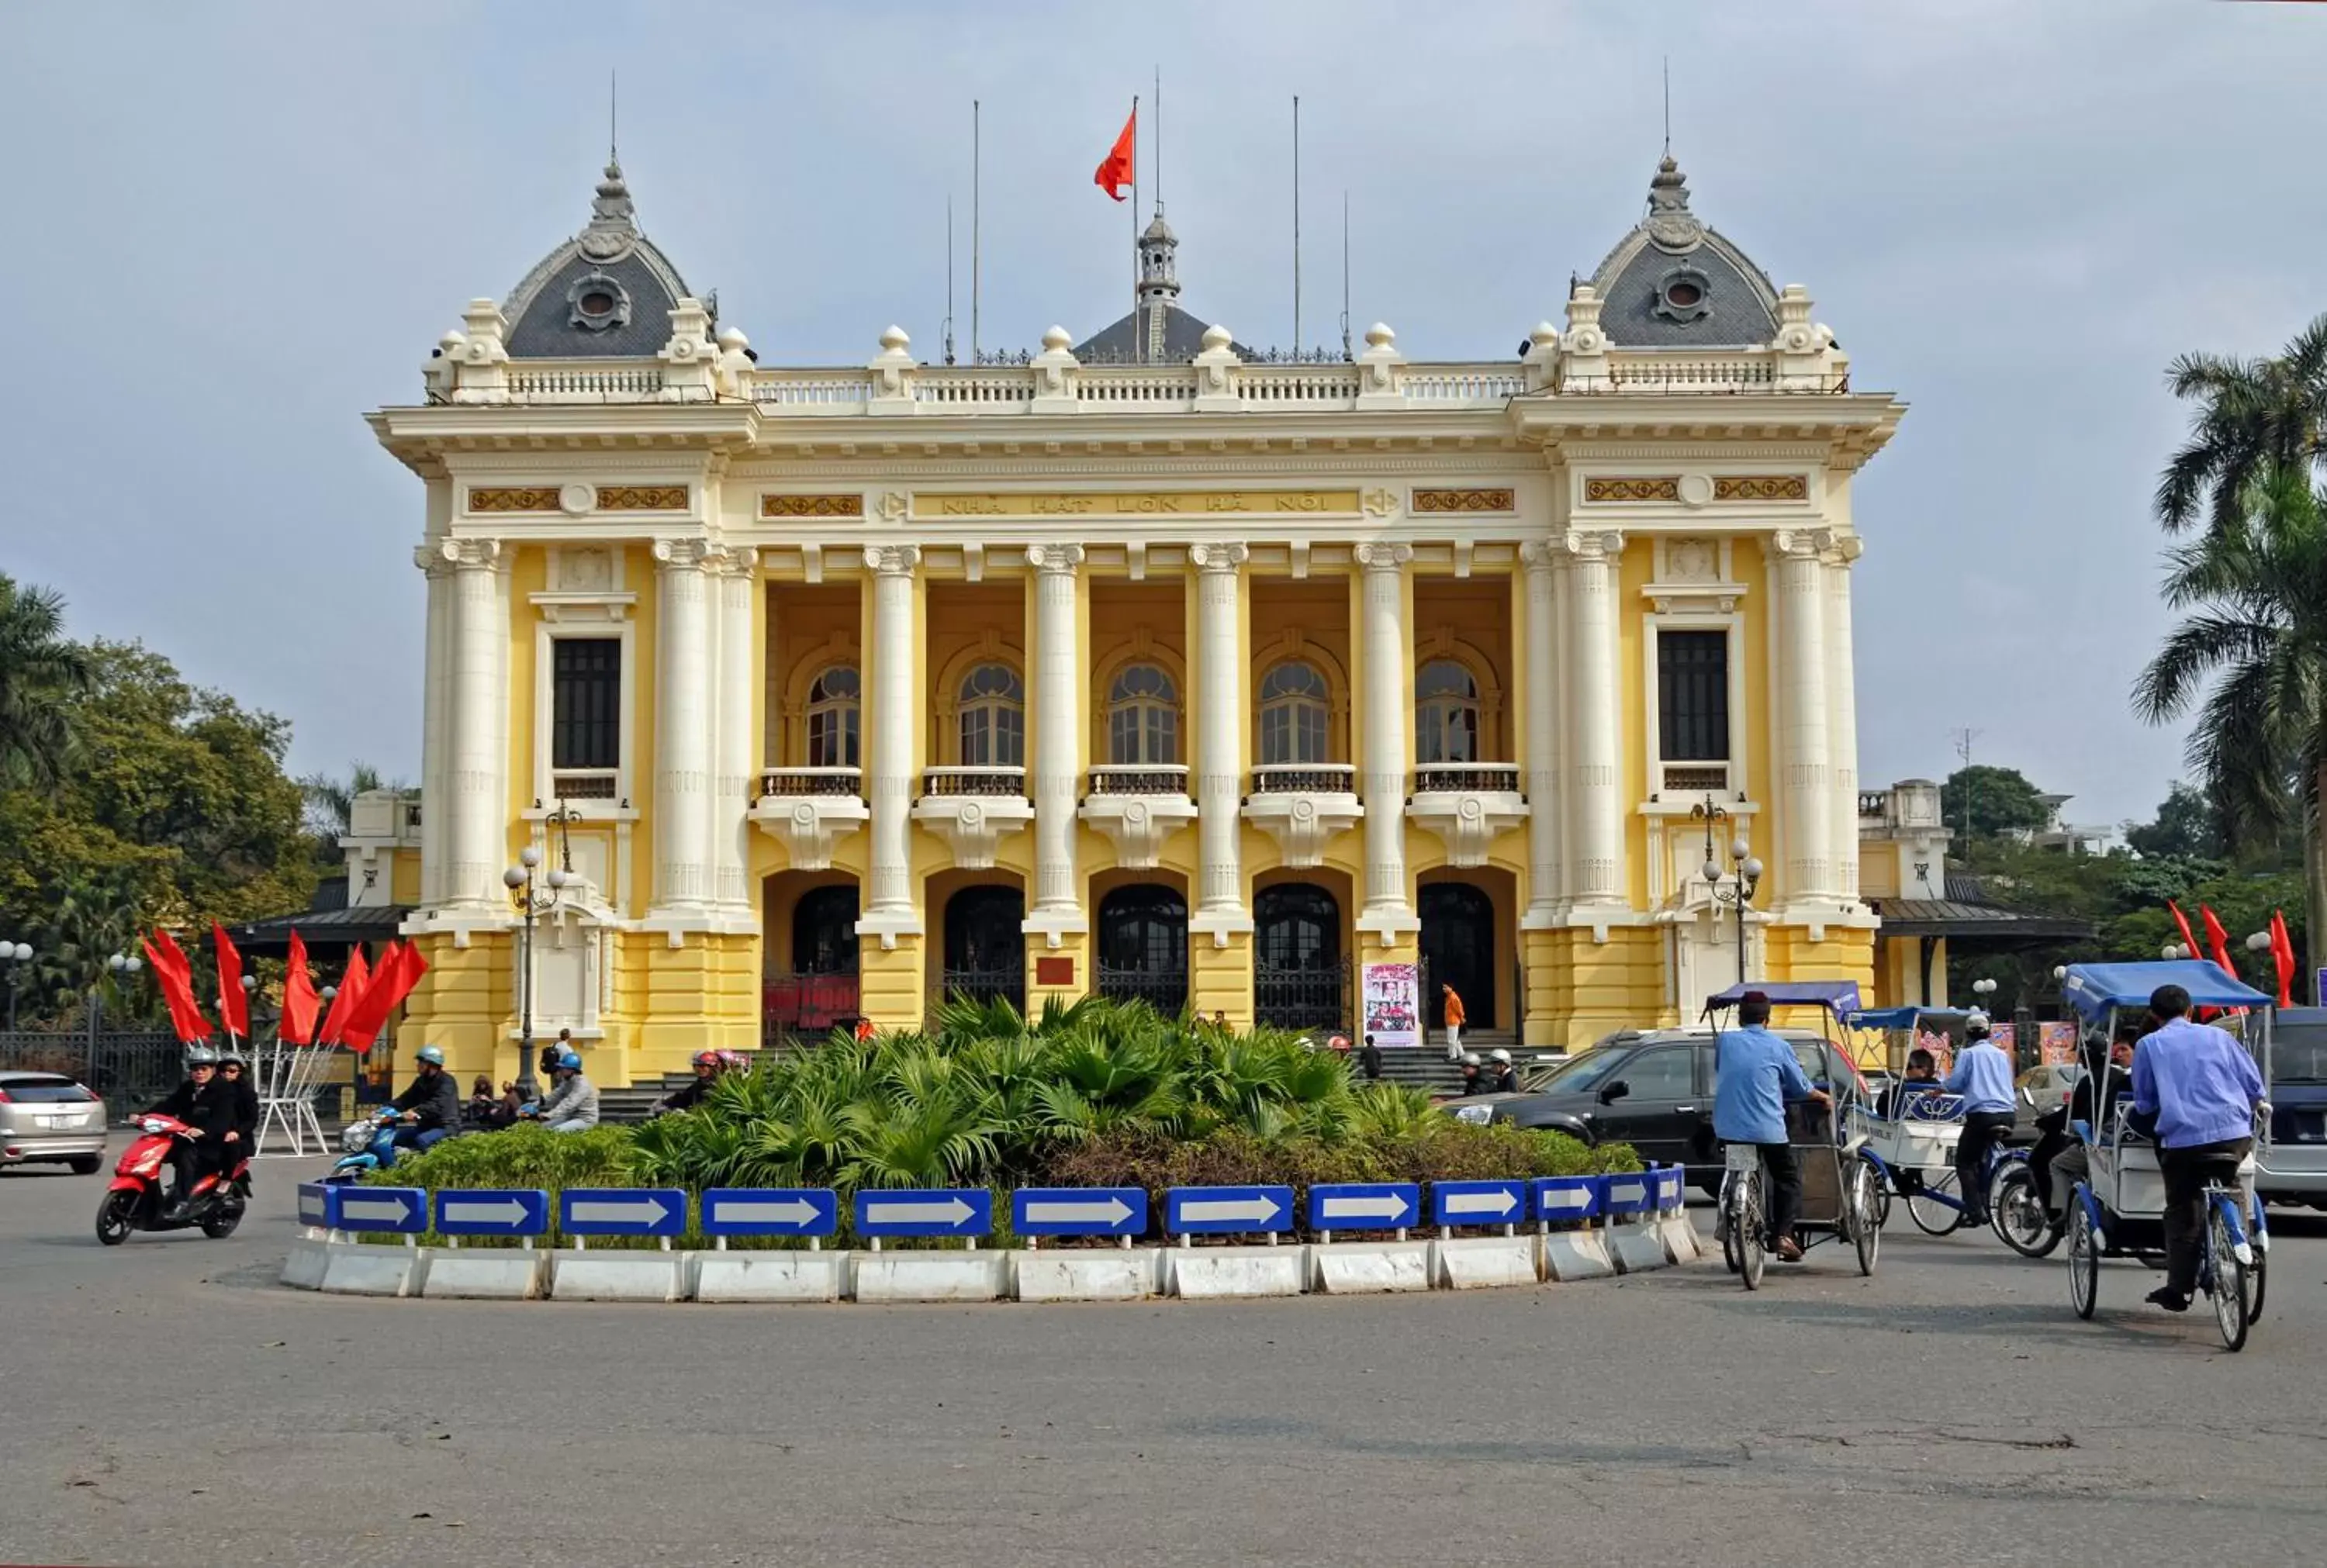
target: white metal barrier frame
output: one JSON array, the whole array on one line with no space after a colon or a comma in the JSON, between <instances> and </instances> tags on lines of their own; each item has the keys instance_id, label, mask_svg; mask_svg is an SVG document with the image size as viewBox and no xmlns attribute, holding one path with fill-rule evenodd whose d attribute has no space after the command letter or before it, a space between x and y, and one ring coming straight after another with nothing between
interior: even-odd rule
<instances>
[{"instance_id":1,"label":"white metal barrier frame","mask_svg":"<svg viewBox=\"0 0 2327 1568\"><path fill-rule=\"evenodd\" d=\"M253 1159L306 1156L329 1153L331 1148L313 1104L337 1054L331 1045L301 1046L287 1044L278 1039L271 1049L260 1049L256 1063L261 1082L260 1121L251 1153ZM269 1134L277 1130L289 1147L269 1149Z\"/></svg>"}]
</instances>

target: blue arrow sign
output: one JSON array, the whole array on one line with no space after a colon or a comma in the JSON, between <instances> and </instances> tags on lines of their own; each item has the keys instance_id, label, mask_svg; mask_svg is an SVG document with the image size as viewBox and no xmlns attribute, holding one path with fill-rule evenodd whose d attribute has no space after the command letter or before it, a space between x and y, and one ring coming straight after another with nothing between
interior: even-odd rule
<instances>
[{"instance_id":1,"label":"blue arrow sign","mask_svg":"<svg viewBox=\"0 0 2327 1568\"><path fill-rule=\"evenodd\" d=\"M702 1232L708 1236L833 1236L837 1229L836 1196L830 1190L807 1189L735 1190L713 1188L702 1193Z\"/></svg>"},{"instance_id":2,"label":"blue arrow sign","mask_svg":"<svg viewBox=\"0 0 2327 1568\"><path fill-rule=\"evenodd\" d=\"M1442 1226L1481 1226L1516 1223L1528 1218L1528 1183L1524 1180L1436 1181L1432 1184L1432 1221Z\"/></svg>"},{"instance_id":3,"label":"blue arrow sign","mask_svg":"<svg viewBox=\"0 0 2327 1568\"><path fill-rule=\"evenodd\" d=\"M1637 1215L1648 1207L1650 1179L1645 1171L1612 1175L1606 1179L1605 1212L1613 1216Z\"/></svg>"},{"instance_id":4,"label":"blue arrow sign","mask_svg":"<svg viewBox=\"0 0 2327 1568\"><path fill-rule=\"evenodd\" d=\"M1604 1177L1564 1177L1541 1179L1535 1183L1536 1217L1547 1221L1584 1220L1601 1213Z\"/></svg>"},{"instance_id":5,"label":"blue arrow sign","mask_svg":"<svg viewBox=\"0 0 2327 1568\"><path fill-rule=\"evenodd\" d=\"M1016 1190L1012 1196L1012 1226L1017 1235L1033 1237L1133 1236L1146 1231L1149 1208L1146 1191L1138 1188L1100 1188L1097 1189L1027 1189Z\"/></svg>"},{"instance_id":6,"label":"blue arrow sign","mask_svg":"<svg viewBox=\"0 0 2327 1568\"><path fill-rule=\"evenodd\" d=\"M1683 1170L1678 1166L1660 1167L1655 1173L1655 1206L1659 1211L1678 1210L1684 1207Z\"/></svg>"},{"instance_id":7,"label":"blue arrow sign","mask_svg":"<svg viewBox=\"0 0 2327 1568\"><path fill-rule=\"evenodd\" d=\"M340 1230L418 1234L427 1230L427 1194L416 1189L353 1186L330 1187L325 1199L328 1226Z\"/></svg>"},{"instance_id":8,"label":"blue arrow sign","mask_svg":"<svg viewBox=\"0 0 2327 1568\"><path fill-rule=\"evenodd\" d=\"M565 1233L579 1236L678 1236L685 1231L687 1215L687 1193L679 1190L567 1189L559 1195L559 1227Z\"/></svg>"},{"instance_id":9,"label":"blue arrow sign","mask_svg":"<svg viewBox=\"0 0 2327 1568\"><path fill-rule=\"evenodd\" d=\"M854 1222L856 1232L862 1237L982 1237L991 1234L993 1217L992 1193L985 1189L956 1190L860 1190L854 1200Z\"/></svg>"},{"instance_id":10,"label":"blue arrow sign","mask_svg":"<svg viewBox=\"0 0 2327 1568\"><path fill-rule=\"evenodd\" d=\"M1345 1183L1313 1185L1309 1190L1308 1209L1310 1227L1319 1230L1355 1230L1396 1229L1418 1223L1422 1211L1420 1188L1417 1183Z\"/></svg>"},{"instance_id":11,"label":"blue arrow sign","mask_svg":"<svg viewBox=\"0 0 2327 1568\"><path fill-rule=\"evenodd\" d=\"M547 1231L548 1204L546 1192L535 1190L439 1190L435 1196L435 1229L444 1236L536 1237Z\"/></svg>"},{"instance_id":12,"label":"blue arrow sign","mask_svg":"<svg viewBox=\"0 0 2327 1568\"><path fill-rule=\"evenodd\" d=\"M301 1183L297 1189L297 1210L300 1222L310 1227L327 1227L330 1224L328 1201L332 1188L321 1183Z\"/></svg>"},{"instance_id":13,"label":"blue arrow sign","mask_svg":"<svg viewBox=\"0 0 2327 1568\"><path fill-rule=\"evenodd\" d=\"M1294 1199L1290 1186L1222 1186L1171 1189L1166 1195L1166 1229L1173 1235L1290 1232L1294 1227Z\"/></svg>"}]
</instances>

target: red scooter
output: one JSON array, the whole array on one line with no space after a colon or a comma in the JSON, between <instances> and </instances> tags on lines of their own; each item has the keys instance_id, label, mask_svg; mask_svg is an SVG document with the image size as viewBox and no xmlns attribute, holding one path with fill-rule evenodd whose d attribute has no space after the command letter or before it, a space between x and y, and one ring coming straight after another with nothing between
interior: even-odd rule
<instances>
[{"instance_id":1,"label":"red scooter","mask_svg":"<svg viewBox=\"0 0 2327 1568\"><path fill-rule=\"evenodd\" d=\"M194 1137L196 1129L174 1117L152 1114L140 1119L141 1136L125 1152L97 1218L96 1233L102 1245L117 1246L134 1231L169 1231L199 1227L210 1239L225 1238L237 1228L245 1211L249 1192L248 1153L237 1151L228 1170L201 1177L182 1218L168 1218L164 1190L173 1139Z\"/></svg>"}]
</instances>

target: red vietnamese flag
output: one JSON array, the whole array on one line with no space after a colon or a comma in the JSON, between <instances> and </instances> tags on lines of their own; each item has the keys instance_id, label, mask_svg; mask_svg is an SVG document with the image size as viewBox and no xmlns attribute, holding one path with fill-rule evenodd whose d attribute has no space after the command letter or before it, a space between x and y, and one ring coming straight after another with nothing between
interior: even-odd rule
<instances>
[{"instance_id":1,"label":"red vietnamese flag","mask_svg":"<svg viewBox=\"0 0 2327 1568\"><path fill-rule=\"evenodd\" d=\"M360 1051L368 1051L388 1016L415 988L429 966L416 947L392 945L374 973L362 1001L346 1024L343 1034L344 1041Z\"/></svg>"},{"instance_id":2,"label":"red vietnamese flag","mask_svg":"<svg viewBox=\"0 0 2327 1568\"><path fill-rule=\"evenodd\" d=\"M331 1005L314 1038L318 1044L338 1043L341 1040L345 1021L369 985L369 970L360 945L350 947L350 957Z\"/></svg>"},{"instance_id":3,"label":"red vietnamese flag","mask_svg":"<svg viewBox=\"0 0 2327 1568\"><path fill-rule=\"evenodd\" d=\"M2210 906L2201 904L2201 919L2210 943L2214 959L2226 974L2235 980L2239 975L2232 961L2229 947L2228 934Z\"/></svg>"},{"instance_id":4,"label":"red vietnamese flag","mask_svg":"<svg viewBox=\"0 0 2327 1568\"><path fill-rule=\"evenodd\" d=\"M242 985L243 970L239 954L220 924L214 922L213 936L220 990L219 1003L222 1022L230 1036L248 1037L249 1031L248 1015L248 996Z\"/></svg>"},{"instance_id":5,"label":"red vietnamese flag","mask_svg":"<svg viewBox=\"0 0 2327 1568\"><path fill-rule=\"evenodd\" d=\"M1136 105L1135 99L1132 111L1110 152L1095 172L1095 183L1116 201L1124 201L1124 190L1135 182L1135 154Z\"/></svg>"},{"instance_id":6,"label":"red vietnamese flag","mask_svg":"<svg viewBox=\"0 0 2327 1568\"><path fill-rule=\"evenodd\" d=\"M278 1027L278 1039L288 1043L305 1046L313 1041L320 1001L309 972L307 955L302 937L294 929L289 938L286 977L283 1007Z\"/></svg>"},{"instance_id":7,"label":"red vietnamese flag","mask_svg":"<svg viewBox=\"0 0 2327 1568\"><path fill-rule=\"evenodd\" d=\"M2180 909L2177 902L2169 900L2169 909L2182 938L2182 944L2186 949L2190 957L2196 957L2201 950L2186 916Z\"/></svg>"},{"instance_id":8,"label":"red vietnamese flag","mask_svg":"<svg viewBox=\"0 0 2327 1568\"><path fill-rule=\"evenodd\" d=\"M2296 962L2290 934L2282 911L2275 910L2270 921L2271 950L2274 957L2277 984L2277 1004L2283 1008L2294 1006L2291 996L2291 984L2296 970Z\"/></svg>"},{"instance_id":9,"label":"red vietnamese flag","mask_svg":"<svg viewBox=\"0 0 2327 1568\"><path fill-rule=\"evenodd\" d=\"M159 930L143 944L181 1043L190 1044L210 1038L213 1029L193 999L190 962L167 931Z\"/></svg>"}]
</instances>

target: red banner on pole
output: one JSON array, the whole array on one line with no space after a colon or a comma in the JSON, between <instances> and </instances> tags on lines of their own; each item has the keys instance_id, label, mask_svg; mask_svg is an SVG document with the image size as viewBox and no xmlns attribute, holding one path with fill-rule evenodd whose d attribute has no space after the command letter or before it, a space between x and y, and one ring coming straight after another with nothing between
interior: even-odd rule
<instances>
[{"instance_id":1,"label":"red banner on pole","mask_svg":"<svg viewBox=\"0 0 2327 1568\"><path fill-rule=\"evenodd\" d=\"M289 938L286 977L283 1010L278 1028L278 1039L289 1044L306 1045L313 1042L320 1000L310 974L304 939L294 929Z\"/></svg>"},{"instance_id":2,"label":"red banner on pole","mask_svg":"<svg viewBox=\"0 0 2327 1568\"><path fill-rule=\"evenodd\" d=\"M210 1038L212 1027L196 1003L192 993L190 961L167 931L158 930L143 944L171 1017L173 1030L182 1043L190 1044Z\"/></svg>"},{"instance_id":3,"label":"red banner on pole","mask_svg":"<svg viewBox=\"0 0 2327 1568\"><path fill-rule=\"evenodd\" d=\"M248 1038L248 995L242 985L243 969L239 953L221 926L214 921L213 938L220 989L219 1003L222 1023L230 1036Z\"/></svg>"}]
</instances>

